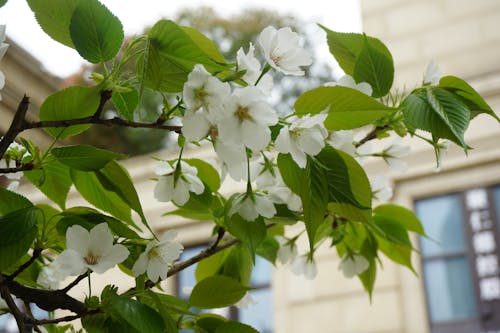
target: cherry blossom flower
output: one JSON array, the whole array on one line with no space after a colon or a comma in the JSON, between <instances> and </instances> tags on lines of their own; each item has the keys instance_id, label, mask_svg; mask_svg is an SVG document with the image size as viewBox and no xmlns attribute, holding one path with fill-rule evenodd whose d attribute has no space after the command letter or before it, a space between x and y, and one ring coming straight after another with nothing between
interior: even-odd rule
<instances>
[{"instance_id":1,"label":"cherry blossom flower","mask_svg":"<svg viewBox=\"0 0 500 333\"><path fill-rule=\"evenodd\" d=\"M329 145L350 155L355 157L356 152L356 148L354 145L354 132L351 130L339 130L337 131L331 131L326 141Z\"/></svg>"},{"instance_id":2,"label":"cherry blossom flower","mask_svg":"<svg viewBox=\"0 0 500 333\"><path fill-rule=\"evenodd\" d=\"M288 263L289 262L293 262L297 256L297 247L294 241L278 235L274 238L279 242L280 246L277 253L277 257L280 262L284 265Z\"/></svg>"},{"instance_id":3,"label":"cherry blossom flower","mask_svg":"<svg viewBox=\"0 0 500 333\"><path fill-rule=\"evenodd\" d=\"M198 141L200 140L209 134L211 129L216 126L210 121L207 113L202 110L197 110L195 111L187 109L182 120L183 127L181 132L188 141Z\"/></svg>"},{"instance_id":4,"label":"cherry blossom flower","mask_svg":"<svg viewBox=\"0 0 500 333\"><path fill-rule=\"evenodd\" d=\"M396 171L401 172L405 172L408 168L408 164L401 159L407 156L410 151L410 147L406 145L401 144L401 138L397 137L388 147L384 149L381 155L390 168Z\"/></svg>"},{"instance_id":5,"label":"cherry blossom flower","mask_svg":"<svg viewBox=\"0 0 500 333\"><path fill-rule=\"evenodd\" d=\"M299 67L304 66L308 66L312 63L312 59L309 53L301 47L299 45L299 36L288 27L282 28L278 30L272 26L268 26L263 30L259 36L259 42L264 54L264 56L269 65L275 69L285 74L290 75L302 76L305 72Z\"/></svg>"},{"instance_id":6,"label":"cherry blossom flower","mask_svg":"<svg viewBox=\"0 0 500 333\"><path fill-rule=\"evenodd\" d=\"M204 111L208 113L211 120L216 121L224 118L224 102L230 94L230 87L228 83L224 83L206 71L202 65L199 64L194 66L193 71L188 75L188 79L183 88L183 97L186 108L190 110L195 111L203 107Z\"/></svg>"},{"instance_id":7,"label":"cherry blossom flower","mask_svg":"<svg viewBox=\"0 0 500 333\"><path fill-rule=\"evenodd\" d=\"M260 216L271 218L276 214L276 210L273 203L265 196L261 193L245 193L241 194L235 198L229 211L229 217L237 213L244 219L248 221L252 221L256 220Z\"/></svg>"},{"instance_id":8,"label":"cherry blossom flower","mask_svg":"<svg viewBox=\"0 0 500 333\"><path fill-rule=\"evenodd\" d=\"M172 266L173 262L178 259L184 248L179 242L175 242L174 240L177 236L177 231L171 230L165 233L160 239L159 241L155 240L151 241L146 247L145 251L140 254L132 269L133 272L136 277L146 272L148 277L151 281L156 282L160 279L163 280L167 278L168 269Z\"/></svg>"},{"instance_id":9,"label":"cherry blossom flower","mask_svg":"<svg viewBox=\"0 0 500 333\"><path fill-rule=\"evenodd\" d=\"M371 96L373 91L371 86L369 83L365 82L356 83L354 79L354 78L349 75L344 75L336 82L329 82L324 85L327 86L341 86L351 88L359 91L369 96Z\"/></svg>"},{"instance_id":10,"label":"cherry blossom flower","mask_svg":"<svg viewBox=\"0 0 500 333\"><path fill-rule=\"evenodd\" d=\"M377 177L370 178L370 182L373 196L376 199L381 202L385 202L389 201L392 197L393 195L393 191L389 183L389 179L385 176L375 176Z\"/></svg>"},{"instance_id":11,"label":"cherry blossom flower","mask_svg":"<svg viewBox=\"0 0 500 333\"><path fill-rule=\"evenodd\" d=\"M292 272L297 275L304 275L305 279L311 280L315 278L317 274L317 269L316 264L309 254L298 256L292 261L291 268Z\"/></svg>"},{"instance_id":12,"label":"cherry blossom flower","mask_svg":"<svg viewBox=\"0 0 500 333\"><path fill-rule=\"evenodd\" d=\"M437 64L433 61L431 61L428 65L426 69L426 71L424 75L423 82L424 84L437 85L438 85L441 78L443 74L442 70L438 64Z\"/></svg>"},{"instance_id":13,"label":"cherry blossom flower","mask_svg":"<svg viewBox=\"0 0 500 333\"><path fill-rule=\"evenodd\" d=\"M107 223L100 223L89 231L79 225L73 225L68 228L66 234L66 248L55 260L53 265L61 270L61 274L73 275L80 275L84 273L89 269L99 274L103 273L118 264L122 262L128 257L129 253L128 249L124 245L118 244L113 244L114 239L108 227Z\"/></svg>"},{"instance_id":14,"label":"cherry blossom flower","mask_svg":"<svg viewBox=\"0 0 500 333\"><path fill-rule=\"evenodd\" d=\"M300 168L305 168L307 163L307 155L314 156L318 154L323 149L328 132L325 128L323 123L326 118L327 114L318 114L313 116L305 115L300 118L293 116L288 119L290 125L284 126L281 130L275 142L275 148L282 153L290 153L293 159Z\"/></svg>"},{"instance_id":15,"label":"cherry blossom flower","mask_svg":"<svg viewBox=\"0 0 500 333\"><path fill-rule=\"evenodd\" d=\"M184 205L189 200L190 192L197 194L203 193L204 189L204 185L201 180L197 177L197 169L182 161L181 160L180 169L174 170L167 161L160 161L154 173L160 176L154 190L154 195L157 200L161 202L167 202L171 201L180 206ZM180 172L176 179L175 173Z\"/></svg>"},{"instance_id":16,"label":"cherry blossom flower","mask_svg":"<svg viewBox=\"0 0 500 333\"><path fill-rule=\"evenodd\" d=\"M257 58L254 55L255 47L251 42L247 53L245 55L243 48L240 48L237 52L237 58L238 70L246 70L246 72L242 77L249 85L253 85L259 88L263 93L267 95L270 91L273 85L273 79L269 74L265 74L262 76L257 85L256 83L260 76L262 72L261 65Z\"/></svg>"},{"instance_id":17,"label":"cherry blossom flower","mask_svg":"<svg viewBox=\"0 0 500 333\"><path fill-rule=\"evenodd\" d=\"M226 106L227 110L227 117L219 123L219 137L221 141L237 143L241 143L255 152L263 150L269 143L271 139L271 133L269 126L274 125L278 122L278 118L277 114L268 103L263 100L264 97L260 90L251 86L235 90Z\"/></svg>"},{"instance_id":18,"label":"cherry blossom flower","mask_svg":"<svg viewBox=\"0 0 500 333\"><path fill-rule=\"evenodd\" d=\"M369 262L364 256L357 254L350 253L350 254L346 253L343 257L339 265L339 268L343 273L346 278L351 278L355 276L360 274L369 268Z\"/></svg>"},{"instance_id":19,"label":"cherry blossom flower","mask_svg":"<svg viewBox=\"0 0 500 333\"><path fill-rule=\"evenodd\" d=\"M237 181L240 180L246 180L247 174L247 159L245 147L241 143L239 144L233 142L223 141L217 138L214 142L214 149L221 162L222 162L223 172L228 172L233 179Z\"/></svg>"},{"instance_id":20,"label":"cherry blossom flower","mask_svg":"<svg viewBox=\"0 0 500 333\"><path fill-rule=\"evenodd\" d=\"M43 267L39 274L37 278L37 284L47 289L54 290L59 289L60 282L67 277L64 272L59 265L53 262L48 265Z\"/></svg>"}]
</instances>

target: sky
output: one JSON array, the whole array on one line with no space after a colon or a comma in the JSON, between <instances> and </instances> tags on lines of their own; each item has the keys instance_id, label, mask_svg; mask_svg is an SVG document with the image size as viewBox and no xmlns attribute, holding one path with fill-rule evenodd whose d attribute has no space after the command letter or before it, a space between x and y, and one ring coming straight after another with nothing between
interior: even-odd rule
<instances>
[{"instance_id":1,"label":"sky","mask_svg":"<svg viewBox=\"0 0 500 333\"><path fill-rule=\"evenodd\" d=\"M250 1L234 0L184 0L180 1L158 0L100 0L121 20L126 35L142 33L144 27L151 25L163 17L172 17L178 10L186 7L193 8L208 4L223 15L230 15L238 12L246 8L257 7L267 8L285 14L291 14L310 24L314 34L322 35L322 31L314 23L320 23L333 30L340 31L361 31L361 20L359 8L359 0L273 0L254 0ZM83 61L76 51L54 41L41 30L27 4L25 0L9 0L5 6L0 9L0 24L6 24L6 30L7 36L36 57L49 72L59 76L64 77L78 71ZM321 54L328 54L326 42L319 42L320 45L316 51Z\"/></svg>"}]
</instances>

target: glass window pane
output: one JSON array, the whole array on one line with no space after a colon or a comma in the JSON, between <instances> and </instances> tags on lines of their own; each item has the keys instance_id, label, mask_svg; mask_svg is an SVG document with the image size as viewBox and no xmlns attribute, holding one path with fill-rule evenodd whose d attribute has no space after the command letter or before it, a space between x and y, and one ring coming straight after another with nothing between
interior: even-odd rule
<instances>
[{"instance_id":1,"label":"glass window pane","mask_svg":"<svg viewBox=\"0 0 500 333\"><path fill-rule=\"evenodd\" d=\"M495 208L497 215L497 223L500 224L500 186L494 188L494 202Z\"/></svg>"},{"instance_id":2,"label":"glass window pane","mask_svg":"<svg viewBox=\"0 0 500 333\"><path fill-rule=\"evenodd\" d=\"M424 262L424 276L427 289L427 296L431 321L435 323L443 322L460 319L465 319L475 317L477 313L476 307L475 296L469 266L465 257L458 258L429 260Z\"/></svg>"},{"instance_id":3,"label":"glass window pane","mask_svg":"<svg viewBox=\"0 0 500 333\"><path fill-rule=\"evenodd\" d=\"M270 289L266 288L262 289L254 290L250 292L251 297L256 301L256 304L251 305L246 309L239 309L239 320L244 323L250 325L256 329L261 333L273 333L273 311L272 294Z\"/></svg>"},{"instance_id":4,"label":"glass window pane","mask_svg":"<svg viewBox=\"0 0 500 333\"><path fill-rule=\"evenodd\" d=\"M182 289L189 288L193 288L196 284L195 272L197 265L191 265L177 274L178 281L177 288L179 297L186 299L190 296L190 289L187 293ZM185 248L180 257L180 260L183 261L190 258L195 255L199 253L204 247L200 246L198 247Z\"/></svg>"},{"instance_id":5,"label":"glass window pane","mask_svg":"<svg viewBox=\"0 0 500 333\"><path fill-rule=\"evenodd\" d=\"M423 224L425 231L429 235L430 239L421 238L421 250L423 256L428 256L439 255L456 252L466 252L466 247L461 204L458 195L449 195L416 201L416 211Z\"/></svg>"}]
</instances>

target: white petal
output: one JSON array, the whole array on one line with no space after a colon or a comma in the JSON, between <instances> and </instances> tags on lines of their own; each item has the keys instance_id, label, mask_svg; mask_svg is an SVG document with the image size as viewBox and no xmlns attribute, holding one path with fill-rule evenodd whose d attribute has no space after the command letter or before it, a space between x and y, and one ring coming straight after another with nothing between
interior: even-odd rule
<instances>
[{"instance_id":1,"label":"white petal","mask_svg":"<svg viewBox=\"0 0 500 333\"><path fill-rule=\"evenodd\" d=\"M117 244L113 245L106 255L99 259L96 265L91 265L89 266L95 273L101 274L118 264L124 261L128 257L129 253L128 249L123 245Z\"/></svg>"},{"instance_id":2,"label":"white petal","mask_svg":"<svg viewBox=\"0 0 500 333\"><path fill-rule=\"evenodd\" d=\"M161 262L155 260L151 260L147 268L147 275L150 280L156 283L159 279L163 280L166 278L168 271L168 266Z\"/></svg>"},{"instance_id":3,"label":"white petal","mask_svg":"<svg viewBox=\"0 0 500 333\"><path fill-rule=\"evenodd\" d=\"M183 119L183 125L182 132L188 141L198 141L204 137L208 134L211 127L211 124L208 119L206 115L201 111L194 112L196 113L191 112L187 112Z\"/></svg>"},{"instance_id":4,"label":"white petal","mask_svg":"<svg viewBox=\"0 0 500 333\"><path fill-rule=\"evenodd\" d=\"M269 128L265 126L260 125L251 121L246 121L241 128L240 135L244 144L254 152L258 152L266 148L269 143L271 139L271 133Z\"/></svg>"},{"instance_id":5,"label":"white petal","mask_svg":"<svg viewBox=\"0 0 500 333\"><path fill-rule=\"evenodd\" d=\"M79 225L76 224L69 227L66 232L66 246L68 249L72 249L79 253L82 257L87 254L90 242L90 238L89 233L86 229Z\"/></svg>"},{"instance_id":6,"label":"white petal","mask_svg":"<svg viewBox=\"0 0 500 333\"><path fill-rule=\"evenodd\" d=\"M68 249L64 251L55 259L54 264L61 268L61 269L65 274L73 276L80 275L86 272L87 266L84 260L82 255L76 251L71 249Z\"/></svg>"},{"instance_id":7,"label":"white petal","mask_svg":"<svg viewBox=\"0 0 500 333\"><path fill-rule=\"evenodd\" d=\"M273 217L276 213L276 209L274 205L270 200L265 197L259 195L255 195L254 199L255 201L255 207L257 211L261 216L269 218Z\"/></svg>"},{"instance_id":8,"label":"white petal","mask_svg":"<svg viewBox=\"0 0 500 333\"><path fill-rule=\"evenodd\" d=\"M101 223L93 228L90 232L89 237L89 242L88 251L98 256L102 255L106 255L113 245L113 240L114 240L113 236L110 231L107 223Z\"/></svg>"},{"instance_id":9,"label":"white petal","mask_svg":"<svg viewBox=\"0 0 500 333\"><path fill-rule=\"evenodd\" d=\"M169 202L172 198L174 191L173 181L174 179L173 175L168 175L170 176L163 176L159 178L154 190L154 196L158 201L163 202Z\"/></svg>"},{"instance_id":10,"label":"white petal","mask_svg":"<svg viewBox=\"0 0 500 333\"><path fill-rule=\"evenodd\" d=\"M159 176L166 175L170 174L174 172L174 170L170 164L168 162L164 161L159 161L156 165L154 169L154 173Z\"/></svg>"},{"instance_id":11,"label":"white petal","mask_svg":"<svg viewBox=\"0 0 500 333\"><path fill-rule=\"evenodd\" d=\"M144 253L141 253L136 261L133 266L132 269L133 272L135 277L137 277L145 272L147 268L148 264L148 257L146 252L142 252Z\"/></svg>"}]
</instances>

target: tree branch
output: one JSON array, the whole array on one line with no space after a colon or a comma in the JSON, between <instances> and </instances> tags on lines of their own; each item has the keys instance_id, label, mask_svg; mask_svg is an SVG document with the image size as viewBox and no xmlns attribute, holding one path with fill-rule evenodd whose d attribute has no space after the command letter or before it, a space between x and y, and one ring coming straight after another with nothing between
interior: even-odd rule
<instances>
[{"instance_id":1,"label":"tree branch","mask_svg":"<svg viewBox=\"0 0 500 333\"><path fill-rule=\"evenodd\" d=\"M0 159L2 158L9 146L15 139L18 134L23 131L26 124L25 116L28 109L29 103L29 98L25 94L24 96L19 104L13 120L7 132L4 136L0 141Z\"/></svg>"},{"instance_id":2,"label":"tree branch","mask_svg":"<svg viewBox=\"0 0 500 333\"><path fill-rule=\"evenodd\" d=\"M72 282L67 286L65 288L61 289L61 291L66 293L74 287L81 281L85 278L89 276L87 272L84 272L86 273L80 275Z\"/></svg>"},{"instance_id":3,"label":"tree branch","mask_svg":"<svg viewBox=\"0 0 500 333\"><path fill-rule=\"evenodd\" d=\"M20 333L28 333L28 332L25 326L25 317L19 309L17 305L11 295L9 288L6 283L6 278L2 275L0 275L0 294L7 304L11 312L15 319Z\"/></svg>"},{"instance_id":4,"label":"tree branch","mask_svg":"<svg viewBox=\"0 0 500 333\"><path fill-rule=\"evenodd\" d=\"M37 258L39 258L43 250L44 249L39 248L35 248L33 251L32 257L26 262L20 266L17 270L8 276L9 279L13 279L21 273L26 269L32 264L34 263Z\"/></svg>"},{"instance_id":5,"label":"tree branch","mask_svg":"<svg viewBox=\"0 0 500 333\"><path fill-rule=\"evenodd\" d=\"M16 173L16 172L32 170L34 169L34 165L32 163L29 163L25 164L21 164L20 166L11 168L0 168L0 174Z\"/></svg>"},{"instance_id":6,"label":"tree branch","mask_svg":"<svg viewBox=\"0 0 500 333\"><path fill-rule=\"evenodd\" d=\"M389 128L388 124L383 126L378 126L376 127L371 131L362 139L354 145L357 148L364 144L365 143L374 139L376 139L377 136L379 132L381 132Z\"/></svg>"}]
</instances>

